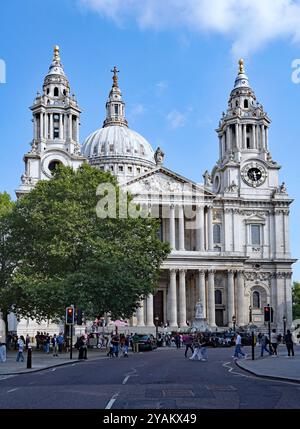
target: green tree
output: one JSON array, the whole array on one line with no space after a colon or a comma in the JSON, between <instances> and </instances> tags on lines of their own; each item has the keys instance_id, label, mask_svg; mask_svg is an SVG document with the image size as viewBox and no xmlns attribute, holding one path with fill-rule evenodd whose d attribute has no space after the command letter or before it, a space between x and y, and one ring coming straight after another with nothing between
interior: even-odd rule
<instances>
[{"instance_id":1,"label":"green tree","mask_svg":"<svg viewBox=\"0 0 300 429\"><path fill-rule=\"evenodd\" d=\"M292 301L293 299L293 318L296 319L300 319L300 283L298 282L293 282Z\"/></svg>"},{"instance_id":2,"label":"green tree","mask_svg":"<svg viewBox=\"0 0 300 429\"><path fill-rule=\"evenodd\" d=\"M17 268L19 261L19 250L12 242L11 238L12 220L12 215L15 203L11 200L9 195L5 192L0 194L0 309L3 314L3 319L7 322L7 316L13 308L15 302L21 298L22 290L14 285L12 281L13 277L13 274Z\"/></svg>"},{"instance_id":3,"label":"green tree","mask_svg":"<svg viewBox=\"0 0 300 429\"><path fill-rule=\"evenodd\" d=\"M96 208L99 197L95 194L99 184L109 182L116 186L118 196L120 191L113 176L85 164L75 172L71 168L61 167L57 169L52 180L39 182L34 190L17 202L14 212L14 224L12 240L18 248L22 250L22 262L15 274L14 281L17 289L22 289L21 299L16 303L16 312L21 315L39 318L49 318L62 317L66 306L72 303L83 309L86 315L92 317L110 312L113 318L129 317L136 308L140 297L154 292L157 285L161 264L170 251L168 244L160 241L158 237L158 221L150 218L125 219L113 218L100 219L96 214Z\"/></svg>"}]
</instances>

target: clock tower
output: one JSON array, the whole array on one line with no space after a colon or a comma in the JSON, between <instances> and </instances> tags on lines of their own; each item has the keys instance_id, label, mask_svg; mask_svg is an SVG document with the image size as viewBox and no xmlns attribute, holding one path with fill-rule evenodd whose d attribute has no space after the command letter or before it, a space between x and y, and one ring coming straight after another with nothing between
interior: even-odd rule
<instances>
[{"instance_id":1,"label":"clock tower","mask_svg":"<svg viewBox=\"0 0 300 429\"><path fill-rule=\"evenodd\" d=\"M263 107L257 100L244 69L244 61L239 59L239 71L229 98L227 111L223 113L217 129L219 140L219 159L212 173L212 189L218 194L235 194L236 196L262 199L270 195L278 186L278 171L280 167L272 158L269 150L268 131L271 122Z\"/></svg>"},{"instance_id":2,"label":"clock tower","mask_svg":"<svg viewBox=\"0 0 300 429\"><path fill-rule=\"evenodd\" d=\"M30 151L24 155L25 170L21 177L21 183L16 192L17 198L31 191L39 180L50 179L57 165L62 164L66 166L70 166L76 169L86 160L81 154L81 149L79 139L79 134L80 116L81 110L76 101L75 95L70 93L70 88L68 79L65 74L60 58L59 47L55 45L53 58L47 74L44 79L42 95L38 92L31 107L33 127L33 137Z\"/></svg>"}]
</instances>

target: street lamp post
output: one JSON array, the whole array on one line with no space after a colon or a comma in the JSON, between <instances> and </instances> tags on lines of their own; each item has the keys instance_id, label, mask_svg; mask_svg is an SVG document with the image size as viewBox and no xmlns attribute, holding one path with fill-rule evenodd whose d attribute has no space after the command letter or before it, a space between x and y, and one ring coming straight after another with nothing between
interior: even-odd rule
<instances>
[{"instance_id":1,"label":"street lamp post","mask_svg":"<svg viewBox=\"0 0 300 429\"><path fill-rule=\"evenodd\" d=\"M283 316L284 331L284 336L283 340L285 343L286 328L286 323L287 319L286 316Z\"/></svg>"},{"instance_id":2,"label":"street lamp post","mask_svg":"<svg viewBox=\"0 0 300 429\"><path fill-rule=\"evenodd\" d=\"M159 318L157 315L155 318L156 333L156 342L158 339L158 326Z\"/></svg>"},{"instance_id":3,"label":"street lamp post","mask_svg":"<svg viewBox=\"0 0 300 429\"><path fill-rule=\"evenodd\" d=\"M233 326L233 330L235 334L236 326L236 318L234 314L232 317Z\"/></svg>"}]
</instances>

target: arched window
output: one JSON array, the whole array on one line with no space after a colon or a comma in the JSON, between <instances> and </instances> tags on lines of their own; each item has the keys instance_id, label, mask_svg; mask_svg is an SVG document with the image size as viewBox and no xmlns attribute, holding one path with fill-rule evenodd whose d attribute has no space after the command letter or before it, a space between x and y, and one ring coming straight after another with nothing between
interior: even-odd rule
<instances>
[{"instance_id":1,"label":"arched window","mask_svg":"<svg viewBox=\"0 0 300 429\"><path fill-rule=\"evenodd\" d=\"M249 106L248 100L246 98L244 101L244 108L248 108Z\"/></svg>"},{"instance_id":2,"label":"arched window","mask_svg":"<svg viewBox=\"0 0 300 429\"><path fill-rule=\"evenodd\" d=\"M259 292L255 291L253 293L253 308L260 308L260 296Z\"/></svg>"},{"instance_id":3,"label":"arched window","mask_svg":"<svg viewBox=\"0 0 300 429\"><path fill-rule=\"evenodd\" d=\"M213 240L214 244L220 244L221 242L221 226L219 224L215 224L213 227Z\"/></svg>"},{"instance_id":4,"label":"arched window","mask_svg":"<svg viewBox=\"0 0 300 429\"><path fill-rule=\"evenodd\" d=\"M59 94L59 92L58 87L55 87L54 90L54 96L58 96Z\"/></svg>"},{"instance_id":5,"label":"arched window","mask_svg":"<svg viewBox=\"0 0 300 429\"><path fill-rule=\"evenodd\" d=\"M222 294L221 290L215 290L215 304L220 304L218 305L222 304Z\"/></svg>"}]
</instances>

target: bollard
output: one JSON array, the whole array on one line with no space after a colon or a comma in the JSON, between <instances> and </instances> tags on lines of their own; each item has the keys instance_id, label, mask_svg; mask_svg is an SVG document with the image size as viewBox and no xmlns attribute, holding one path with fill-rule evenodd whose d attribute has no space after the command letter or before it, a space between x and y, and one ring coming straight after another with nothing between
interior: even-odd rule
<instances>
[{"instance_id":1,"label":"bollard","mask_svg":"<svg viewBox=\"0 0 300 429\"><path fill-rule=\"evenodd\" d=\"M31 369L32 367L32 349L29 345L27 353L27 369Z\"/></svg>"},{"instance_id":2,"label":"bollard","mask_svg":"<svg viewBox=\"0 0 300 429\"><path fill-rule=\"evenodd\" d=\"M251 339L252 352L252 360L255 360L255 344L254 331L253 330L251 334L252 340Z\"/></svg>"}]
</instances>

